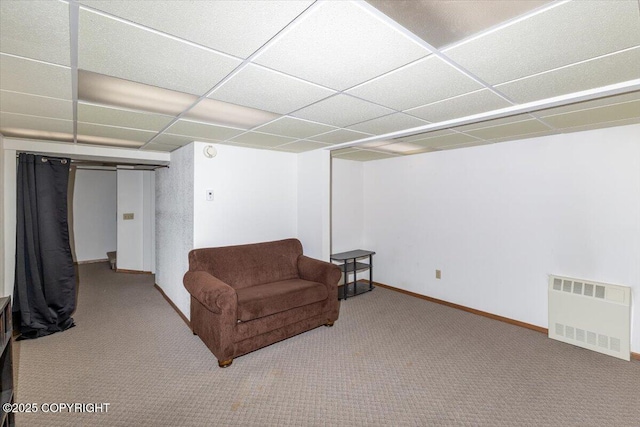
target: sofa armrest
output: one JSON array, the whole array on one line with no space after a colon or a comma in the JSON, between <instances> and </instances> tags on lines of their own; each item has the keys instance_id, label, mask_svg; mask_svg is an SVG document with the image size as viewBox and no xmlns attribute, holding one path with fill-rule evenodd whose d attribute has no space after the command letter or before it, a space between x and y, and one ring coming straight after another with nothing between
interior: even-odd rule
<instances>
[{"instance_id":1,"label":"sofa armrest","mask_svg":"<svg viewBox=\"0 0 640 427\"><path fill-rule=\"evenodd\" d=\"M322 261L302 255L298 259L298 267L300 278L306 280L322 283L331 288L336 289L341 277L342 273L340 269L337 265L327 262Z\"/></svg>"},{"instance_id":2,"label":"sofa armrest","mask_svg":"<svg viewBox=\"0 0 640 427\"><path fill-rule=\"evenodd\" d=\"M237 297L235 289L220 280L214 276L204 271L188 271L185 275L183 281L185 287L192 296L214 313L221 314L227 308L231 307L235 308L237 305Z\"/></svg>"}]
</instances>

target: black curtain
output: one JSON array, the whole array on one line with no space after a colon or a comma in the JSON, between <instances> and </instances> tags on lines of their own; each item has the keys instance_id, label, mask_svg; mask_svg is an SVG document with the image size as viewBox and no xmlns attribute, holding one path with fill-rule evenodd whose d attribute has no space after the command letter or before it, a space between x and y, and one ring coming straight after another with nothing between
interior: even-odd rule
<instances>
[{"instance_id":1,"label":"black curtain","mask_svg":"<svg viewBox=\"0 0 640 427\"><path fill-rule=\"evenodd\" d=\"M13 312L14 326L21 334L18 339L35 338L66 330L75 325L71 316L75 309L76 297L76 276L70 247L67 217L67 197L70 160L21 153L19 157L17 183L17 212L16 261Z\"/></svg>"}]
</instances>

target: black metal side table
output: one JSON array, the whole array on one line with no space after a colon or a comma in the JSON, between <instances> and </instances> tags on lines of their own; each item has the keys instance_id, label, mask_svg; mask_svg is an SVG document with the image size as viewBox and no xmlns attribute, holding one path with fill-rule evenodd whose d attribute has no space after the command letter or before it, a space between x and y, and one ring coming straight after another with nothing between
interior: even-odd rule
<instances>
[{"instance_id":1,"label":"black metal side table","mask_svg":"<svg viewBox=\"0 0 640 427\"><path fill-rule=\"evenodd\" d=\"M358 249L351 251L334 254L330 256L331 260L343 263L341 266L344 276L343 285L338 286L338 299L344 299L374 290L372 275L373 266L372 257L376 252ZM357 280L357 273L363 271L369 270L369 280ZM353 273L353 281L348 282L349 273ZM368 263L360 262L356 260L368 258ZM349 285L353 285L351 289Z\"/></svg>"}]
</instances>

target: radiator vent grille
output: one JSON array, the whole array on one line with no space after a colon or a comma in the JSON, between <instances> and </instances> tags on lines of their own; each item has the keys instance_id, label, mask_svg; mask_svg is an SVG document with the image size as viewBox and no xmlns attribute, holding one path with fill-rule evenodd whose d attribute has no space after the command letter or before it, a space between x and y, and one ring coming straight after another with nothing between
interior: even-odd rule
<instances>
[{"instance_id":1,"label":"radiator vent grille","mask_svg":"<svg viewBox=\"0 0 640 427\"><path fill-rule=\"evenodd\" d=\"M630 318L631 292L630 288L626 287L551 275L549 281L549 337L567 343L596 351L626 360L630 360Z\"/></svg>"}]
</instances>

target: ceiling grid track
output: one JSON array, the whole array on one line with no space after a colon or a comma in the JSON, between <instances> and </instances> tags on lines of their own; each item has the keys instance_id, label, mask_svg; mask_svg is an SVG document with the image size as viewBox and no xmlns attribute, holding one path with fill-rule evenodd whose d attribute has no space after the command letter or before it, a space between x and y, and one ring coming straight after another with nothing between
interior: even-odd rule
<instances>
[{"instance_id":1,"label":"ceiling grid track","mask_svg":"<svg viewBox=\"0 0 640 427\"><path fill-rule=\"evenodd\" d=\"M521 104L509 107L478 114L449 120L427 125L354 141L333 145L334 149L349 147L368 142L374 142L386 139L392 139L454 127L492 119L502 118L519 114L530 113L546 109L565 105L578 102L587 101L608 96L617 95L640 90L640 79L633 80L569 94Z\"/></svg>"},{"instance_id":2,"label":"ceiling grid track","mask_svg":"<svg viewBox=\"0 0 640 427\"><path fill-rule=\"evenodd\" d=\"M491 85L462 66L450 58L439 50L416 35L368 3L361 0L357 4L371 14L380 20L398 31L419 45L432 52L432 54L455 69L501 98L515 106L516 102L496 89Z\"/></svg>"},{"instance_id":3,"label":"ceiling grid track","mask_svg":"<svg viewBox=\"0 0 640 427\"><path fill-rule=\"evenodd\" d=\"M159 136L179 120L202 100L207 99L209 95L224 84L252 62L252 60L267 48L274 42L282 36L282 34L298 22L318 5L317 1L310 5L277 33L255 51L226 76L203 95L202 95L191 105L170 122L145 144L139 147L140 150L151 143ZM278 119L275 119L262 125L267 124Z\"/></svg>"},{"instance_id":4,"label":"ceiling grid track","mask_svg":"<svg viewBox=\"0 0 640 427\"><path fill-rule=\"evenodd\" d=\"M322 88L336 92L331 95L308 104L289 112L288 113L269 122L259 125L231 138L221 141L222 142L232 142L231 139L251 132L261 127L274 122L283 117L288 117L312 122L322 124L322 123L306 119L301 119L291 115L297 112L339 95L343 95L381 107L392 111L390 113L371 119L365 120L348 125L349 127L390 116L398 113L416 117L395 108L381 104L372 100L368 100L346 92L347 91L372 81L423 60L430 55L430 53L422 57L414 60L378 76L373 77L365 81L342 90L338 90L305 80L259 64L253 64L253 65L275 72L281 73L289 77L293 77L306 83L316 85ZM339 127L337 125L335 129L308 137L312 138L325 135L340 130L352 131L372 135L374 135L367 132L353 130L346 127ZM304 137L300 139L276 146L276 148L302 141L310 141ZM429 123L429 121L415 117L419 120ZM313 142L323 142L310 140Z\"/></svg>"},{"instance_id":5,"label":"ceiling grid track","mask_svg":"<svg viewBox=\"0 0 640 427\"><path fill-rule=\"evenodd\" d=\"M148 11L142 3L118 6L74 0L58 0L41 7L3 6L2 31L3 85L3 124L7 131L39 133L78 145L89 144L95 132L96 143L146 150L171 151L192 141L292 152L320 149L376 152L396 156L562 133L640 122L640 115L631 110L640 103L640 74L634 72L640 53L640 37L631 35L640 28L640 0L628 0L588 7L579 0L539 0L534 8L519 8L519 14L496 9L489 26L470 10L468 21L455 7L444 8L434 21L463 31L445 40L438 33L438 25L426 27L414 10L399 3L381 7L376 0L355 0L335 3L329 0L307 1L282 13L278 8L244 9L240 7L213 9L204 6ZM176 109L151 108L154 98L141 96L142 103L121 104L95 100L85 91L85 72L175 92L185 96ZM256 120L234 121L215 116L215 110L228 117L237 105L264 115ZM184 58L170 67L149 58L163 46L167 59ZM273 16L273 24L264 28L249 25L259 16ZM630 107L612 108L617 99L581 103L624 95ZM510 45L524 56L508 68ZM245 22L242 39L235 39L237 22ZM604 109L592 114L574 114L590 107ZM33 26L47 19L50 29ZM54 23L66 31L51 34ZM222 63L210 68L204 64L215 64L216 54ZM570 16L581 18L572 27ZM7 69L14 80L4 79ZM207 30L210 22L221 24ZM30 34L20 32L32 26ZM279 11L264 14L257 10Z\"/></svg>"},{"instance_id":6,"label":"ceiling grid track","mask_svg":"<svg viewBox=\"0 0 640 427\"><path fill-rule=\"evenodd\" d=\"M82 3L82 9L89 11L92 13L114 20L139 29L186 44L190 45L209 52L214 53L238 60L243 60L244 58L221 51L187 39L176 36L172 34L149 27L138 23L90 6ZM77 0L68 0L72 2L77 2Z\"/></svg>"}]
</instances>

